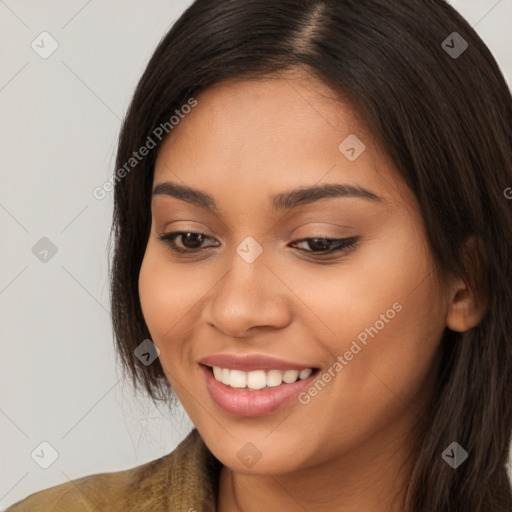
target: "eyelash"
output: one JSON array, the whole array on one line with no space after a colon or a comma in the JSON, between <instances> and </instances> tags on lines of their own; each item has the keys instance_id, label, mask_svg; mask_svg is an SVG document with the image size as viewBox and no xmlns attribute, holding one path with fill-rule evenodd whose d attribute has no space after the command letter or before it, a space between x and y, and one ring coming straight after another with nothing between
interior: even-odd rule
<instances>
[{"instance_id":1,"label":"eyelash","mask_svg":"<svg viewBox=\"0 0 512 512\"><path fill-rule=\"evenodd\" d=\"M298 240L292 243L309 242L315 240L320 240L325 241L331 244L335 244L335 248L325 251L317 251L298 249L304 252L321 257L333 254L337 252L345 252L353 248L359 241L360 237L353 237L340 239L323 237L311 237ZM204 240L212 240L202 233L191 231L179 231L175 232L171 232L157 237L166 244L170 249L172 251L179 254L186 254L195 253L206 248L186 249L188 248L177 248L174 242L177 237L189 234L196 235L204 237Z\"/></svg>"}]
</instances>

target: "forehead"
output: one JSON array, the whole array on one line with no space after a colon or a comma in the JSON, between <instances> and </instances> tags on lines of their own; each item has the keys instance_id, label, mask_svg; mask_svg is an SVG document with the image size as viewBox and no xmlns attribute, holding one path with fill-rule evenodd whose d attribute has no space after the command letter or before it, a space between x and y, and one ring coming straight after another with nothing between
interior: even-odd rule
<instances>
[{"instance_id":1,"label":"forehead","mask_svg":"<svg viewBox=\"0 0 512 512\"><path fill-rule=\"evenodd\" d=\"M316 142L323 140L328 132L330 137L326 144L338 139L346 132L358 132L361 138L368 139L370 136L349 105L340 101L332 90L323 83L303 72L295 71L282 72L256 79L246 80L235 78L215 84L199 94L196 99L198 104L173 130L165 145L178 145L183 142L194 142L201 145L203 151L210 146L209 141L215 141L214 147L220 152L219 141L252 142L251 147L255 149L263 145L267 148L275 149L279 147L286 149L297 140ZM192 134L196 141L188 140ZM304 149L311 148L309 143ZM208 131L208 137L203 137Z\"/></svg>"},{"instance_id":2,"label":"forehead","mask_svg":"<svg viewBox=\"0 0 512 512\"><path fill-rule=\"evenodd\" d=\"M305 73L290 71L255 80L231 79L214 85L196 96L197 106L181 120L161 146L155 167L154 184L167 180L180 181L198 188L214 189L220 185L230 190L232 199L234 194L242 195L264 190L276 193L288 188L325 182L342 182L381 189L380 195L386 196L386 187L396 188L395 177L391 163L379 149L372 134L367 130L357 113L349 104L342 102L328 86ZM351 161L340 151L340 144L354 136L364 144L364 150L356 160Z\"/></svg>"}]
</instances>

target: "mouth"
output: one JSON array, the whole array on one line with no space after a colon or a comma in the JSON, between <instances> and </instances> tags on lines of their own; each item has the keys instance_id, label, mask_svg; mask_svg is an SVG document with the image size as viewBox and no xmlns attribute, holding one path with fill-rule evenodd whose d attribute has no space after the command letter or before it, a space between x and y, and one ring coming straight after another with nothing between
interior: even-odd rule
<instances>
[{"instance_id":1,"label":"mouth","mask_svg":"<svg viewBox=\"0 0 512 512\"><path fill-rule=\"evenodd\" d=\"M265 370L263 369L248 371L204 365L217 381L231 388L240 389L247 389L253 391L280 386L284 384L292 384L300 380L304 380L314 373L320 370L317 368L293 369L283 370L275 369Z\"/></svg>"},{"instance_id":2,"label":"mouth","mask_svg":"<svg viewBox=\"0 0 512 512\"><path fill-rule=\"evenodd\" d=\"M281 370L277 369L260 369L249 371L211 366L199 363L199 367L203 374L206 382L206 386L213 400L223 411L235 416L252 417L263 416L272 413L291 401L308 388L319 373L319 368L309 368Z\"/></svg>"}]
</instances>

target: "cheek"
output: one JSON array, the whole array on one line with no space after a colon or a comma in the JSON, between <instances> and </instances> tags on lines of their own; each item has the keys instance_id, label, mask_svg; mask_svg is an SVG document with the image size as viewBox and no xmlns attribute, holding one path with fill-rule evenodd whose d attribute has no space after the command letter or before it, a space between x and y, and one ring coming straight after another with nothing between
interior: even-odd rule
<instances>
[{"instance_id":1,"label":"cheek","mask_svg":"<svg viewBox=\"0 0 512 512\"><path fill-rule=\"evenodd\" d=\"M393 393L403 401L412 399L416 392L420 392L422 386L429 387L425 380L432 366L445 326L445 319L442 309L442 300L438 289L432 279L428 278L415 287L413 291L404 288L402 295L399 300L402 307L401 311L373 338L368 343L371 347L367 354L367 364L373 371L375 378L383 382L375 383L381 387L383 392Z\"/></svg>"},{"instance_id":2,"label":"cheek","mask_svg":"<svg viewBox=\"0 0 512 512\"><path fill-rule=\"evenodd\" d=\"M198 272L185 272L185 266L179 267L170 263L164 249L155 247L156 243L150 241L142 263L139 275L139 291L141 306L146 323L155 343L163 352L164 360L168 349L167 341L175 337L185 323L184 319L193 312L194 308L199 306L198 302L208 289L204 282L204 273Z\"/></svg>"},{"instance_id":3,"label":"cheek","mask_svg":"<svg viewBox=\"0 0 512 512\"><path fill-rule=\"evenodd\" d=\"M431 261L420 237L415 239L413 231L401 236L388 236L392 243L379 243L379 249L361 251L357 258L340 267L343 271L333 269L318 275L316 279L302 279L302 290L297 293L307 297L307 304L316 317L307 327L315 332L316 337L330 360L330 367L339 355L346 360L336 374L341 377L336 380L337 394L348 406L358 408L364 403L366 407L374 400L371 410L379 410L385 402L397 402L396 395L408 400L425 383L424 379L431 368L445 325L445 315L442 291L435 281Z\"/></svg>"},{"instance_id":4,"label":"cheek","mask_svg":"<svg viewBox=\"0 0 512 512\"><path fill-rule=\"evenodd\" d=\"M296 319L303 323L302 327L312 333L328 347L331 354L339 354L349 349L351 340L377 323L379 335L399 327L402 340L418 335L432 328L432 321L442 316L441 308L437 306L440 301L440 291L434 282L432 263L423 240L409 222L403 221L365 241L357 251L335 265L316 265L303 263L294 265L273 265L273 269L292 292L289 297L298 313Z\"/></svg>"}]
</instances>

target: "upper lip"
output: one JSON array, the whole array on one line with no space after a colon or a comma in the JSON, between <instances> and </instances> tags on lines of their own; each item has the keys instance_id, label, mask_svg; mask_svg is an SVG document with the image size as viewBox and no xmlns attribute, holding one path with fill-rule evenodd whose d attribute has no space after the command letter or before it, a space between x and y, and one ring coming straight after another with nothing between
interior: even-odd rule
<instances>
[{"instance_id":1,"label":"upper lip","mask_svg":"<svg viewBox=\"0 0 512 512\"><path fill-rule=\"evenodd\" d=\"M216 354L203 358L198 362L204 365L245 371L258 370L270 370L274 369L281 370L301 370L314 367L310 365L306 365L287 361L264 355L247 355L243 356L234 354Z\"/></svg>"}]
</instances>

